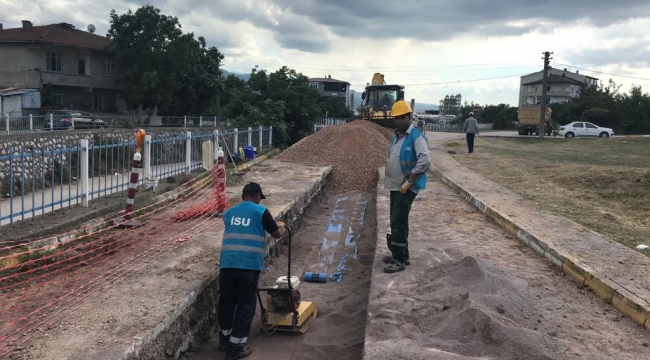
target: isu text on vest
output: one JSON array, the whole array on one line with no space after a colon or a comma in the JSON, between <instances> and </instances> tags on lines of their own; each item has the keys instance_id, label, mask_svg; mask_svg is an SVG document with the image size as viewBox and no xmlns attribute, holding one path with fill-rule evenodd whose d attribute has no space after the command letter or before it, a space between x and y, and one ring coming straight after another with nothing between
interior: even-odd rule
<instances>
[{"instance_id":1,"label":"isu text on vest","mask_svg":"<svg viewBox=\"0 0 650 360\"><path fill-rule=\"evenodd\" d=\"M249 226L250 224L251 219L250 218L246 218L236 217L232 216L231 219L230 224L233 225Z\"/></svg>"}]
</instances>

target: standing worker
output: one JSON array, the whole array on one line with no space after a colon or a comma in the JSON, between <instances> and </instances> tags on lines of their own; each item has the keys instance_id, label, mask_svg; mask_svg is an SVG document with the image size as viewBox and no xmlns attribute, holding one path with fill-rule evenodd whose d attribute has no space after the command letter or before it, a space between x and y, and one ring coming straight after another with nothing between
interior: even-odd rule
<instances>
[{"instance_id":1,"label":"standing worker","mask_svg":"<svg viewBox=\"0 0 650 360\"><path fill-rule=\"evenodd\" d=\"M401 100L395 103L392 108L392 113L395 118L396 130L390 146L385 173L385 188L390 191L390 216L391 234L387 234L387 245L392 255L383 257L383 262L387 264L384 268L385 273L393 273L404 270L406 265L410 265L408 246L408 236L409 230L408 219L412 203L419 191L426 188L427 174L431 161L428 146L428 139L412 124L412 109L405 101Z\"/></svg>"},{"instance_id":2,"label":"standing worker","mask_svg":"<svg viewBox=\"0 0 650 360\"><path fill-rule=\"evenodd\" d=\"M473 153L474 147L474 142L475 136L479 134L478 125L477 121L474 117L474 113L470 111L469 116L464 123L464 131L466 135L467 144L469 153Z\"/></svg>"},{"instance_id":3,"label":"standing worker","mask_svg":"<svg viewBox=\"0 0 650 360\"><path fill-rule=\"evenodd\" d=\"M218 350L225 351L227 360L247 357L252 351L251 346L246 344L256 308L258 278L260 273L264 268L264 261L266 252L265 231L269 233L276 239L283 237L279 226L284 227L284 223L275 221L266 207L259 205L260 201L265 197L259 184L250 181L243 189L242 198L243 202L225 211L223 215L225 226L220 258L218 317L220 330L219 335L220 342Z\"/></svg>"}]
</instances>

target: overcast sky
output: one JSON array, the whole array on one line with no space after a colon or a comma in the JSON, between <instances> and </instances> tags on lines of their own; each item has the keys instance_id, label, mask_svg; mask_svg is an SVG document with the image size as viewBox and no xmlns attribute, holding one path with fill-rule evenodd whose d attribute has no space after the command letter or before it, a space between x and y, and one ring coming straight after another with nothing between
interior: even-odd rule
<instances>
[{"instance_id":1,"label":"overcast sky","mask_svg":"<svg viewBox=\"0 0 650 360\"><path fill-rule=\"evenodd\" d=\"M387 82L405 85L406 97L422 103L437 103L446 94L462 93L463 99L483 104L506 102L517 106L519 75L542 70L542 51L554 51L551 65L562 69L567 65L625 76L620 77L579 70L605 81L612 78L626 90L634 83L650 90L650 2L646 0L555 0L537 1L505 0L460 0L450 1L428 0L258 0L169 0L152 3L166 14L178 17L184 29L204 37L226 55L224 69L247 74L253 66L274 70L285 64L311 77L331 76L351 83L354 90L361 91L375 71L385 73ZM86 0L32 0L28 1L0 0L0 20L6 28L19 27L22 19L31 20L35 26L66 21L83 30L90 22L96 26L98 34L105 34L109 27L109 12L114 8L119 14L148 3L142 0L101 2ZM502 77L503 78L479 81L474 80Z\"/></svg>"}]
</instances>

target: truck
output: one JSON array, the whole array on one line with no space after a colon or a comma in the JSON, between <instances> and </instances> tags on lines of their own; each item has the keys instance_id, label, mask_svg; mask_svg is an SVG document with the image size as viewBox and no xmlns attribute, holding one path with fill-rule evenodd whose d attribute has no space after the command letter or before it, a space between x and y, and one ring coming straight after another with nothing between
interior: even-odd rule
<instances>
[{"instance_id":1,"label":"truck","mask_svg":"<svg viewBox=\"0 0 650 360\"><path fill-rule=\"evenodd\" d=\"M531 106L529 107L520 107L518 110L518 134L521 135L539 135L539 124L541 112L541 106ZM552 132L552 110L550 106L546 106L545 123L545 131L547 136L550 136Z\"/></svg>"}]
</instances>

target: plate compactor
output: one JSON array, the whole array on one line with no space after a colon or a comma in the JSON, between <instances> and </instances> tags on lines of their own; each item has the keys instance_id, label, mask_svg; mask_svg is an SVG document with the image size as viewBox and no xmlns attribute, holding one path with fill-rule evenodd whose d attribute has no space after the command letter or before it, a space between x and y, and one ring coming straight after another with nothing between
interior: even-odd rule
<instances>
[{"instance_id":1,"label":"plate compactor","mask_svg":"<svg viewBox=\"0 0 650 360\"><path fill-rule=\"evenodd\" d=\"M287 276L280 276L272 287L264 288L258 288L257 295L261 310L261 314L262 330L268 333L278 330L304 333L307 329L311 320L317 316L317 309L314 302L302 301L300 293L298 289L300 282L298 276L291 276L291 242L292 232L286 227L284 233L288 240L288 263ZM266 292L266 308L262 298L261 292Z\"/></svg>"}]
</instances>

